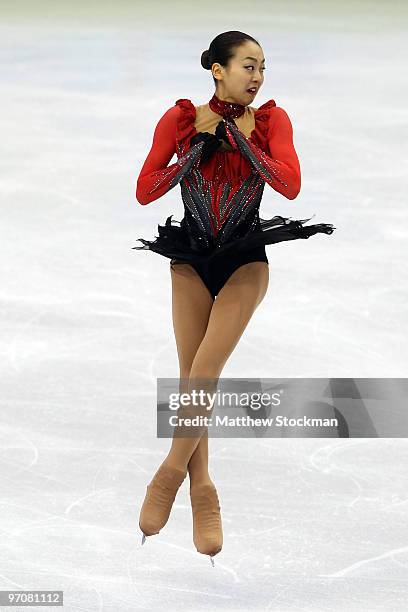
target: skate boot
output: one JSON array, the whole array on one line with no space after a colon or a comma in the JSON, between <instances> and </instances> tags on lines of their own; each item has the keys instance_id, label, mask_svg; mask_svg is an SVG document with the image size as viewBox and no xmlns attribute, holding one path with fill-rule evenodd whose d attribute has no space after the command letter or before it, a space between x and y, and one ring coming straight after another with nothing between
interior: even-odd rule
<instances>
[{"instance_id":1,"label":"skate boot","mask_svg":"<svg viewBox=\"0 0 408 612\"><path fill-rule=\"evenodd\" d=\"M198 552L209 555L213 566L214 562L213 557L222 550L223 536L219 501L216 486L212 483L196 485L190 489L190 496L192 508L193 522L193 540Z\"/></svg>"},{"instance_id":2,"label":"skate boot","mask_svg":"<svg viewBox=\"0 0 408 612\"><path fill-rule=\"evenodd\" d=\"M144 544L146 537L152 535L159 533L160 529L164 527L168 520L170 513L177 491L187 475L187 470L183 471L177 468L162 464L159 468L148 486L145 498L140 512L139 523L139 527L143 533L142 544Z\"/></svg>"}]
</instances>

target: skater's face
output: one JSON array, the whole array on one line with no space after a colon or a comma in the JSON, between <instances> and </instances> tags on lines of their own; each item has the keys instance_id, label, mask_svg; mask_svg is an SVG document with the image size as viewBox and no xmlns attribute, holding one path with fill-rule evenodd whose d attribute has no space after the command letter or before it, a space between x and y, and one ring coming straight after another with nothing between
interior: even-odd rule
<instances>
[{"instance_id":1,"label":"skater's face","mask_svg":"<svg viewBox=\"0 0 408 612\"><path fill-rule=\"evenodd\" d=\"M251 104L258 92L264 81L265 58L261 47L252 41L247 41L235 49L235 55L229 61L228 65L224 67L217 63L212 64L212 70L213 76L217 79L216 94L220 99L230 102L241 104L246 106ZM256 87L254 92L247 91L250 89Z\"/></svg>"}]
</instances>

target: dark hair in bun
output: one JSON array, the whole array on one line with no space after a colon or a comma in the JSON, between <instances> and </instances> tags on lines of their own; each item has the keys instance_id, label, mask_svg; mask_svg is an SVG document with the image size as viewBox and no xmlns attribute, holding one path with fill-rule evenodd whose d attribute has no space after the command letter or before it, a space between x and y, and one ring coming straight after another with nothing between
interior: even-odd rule
<instances>
[{"instance_id":1,"label":"dark hair in bun","mask_svg":"<svg viewBox=\"0 0 408 612\"><path fill-rule=\"evenodd\" d=\"M210 64L210 55L209 50L206 50L202 53L201 58L201 64L204 69L208 70L211 68L212 64L211 62Z\"/></svg>"},{"instance_id":2,"label":"dark hair in bun","mask_svg":"<svg viewBox=\"0 0 408 612\"><path fill-rule=\"evenodd\" d=\"M208 50L203 51L201 58L201 64L204 69L211 70L212 64L216 62L225 67L227 66L229 61L235 54L235 49L248 40L254 42L259 45L259 42L251 36L239 31L227 31L216 36L211 43ZM217 80L213 76L214 83L217 84Z\"/></svg>"}]
</instances>

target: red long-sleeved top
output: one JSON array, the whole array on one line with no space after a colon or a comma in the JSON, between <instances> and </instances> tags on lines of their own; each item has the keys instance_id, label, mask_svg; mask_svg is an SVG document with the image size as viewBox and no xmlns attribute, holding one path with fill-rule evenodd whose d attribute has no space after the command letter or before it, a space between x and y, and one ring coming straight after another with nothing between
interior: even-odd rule
<instances>
[{"instance_id":1,"label":"red long-sleeved top","mask_svg":"<svg viewBox=\"0 0 408 612\"><path fill-rule=\"evenodd\" d=\"M235 125L226 129L233 152L217 152L205 163L207 175L215 174L218 165L226 160L225 156L231 156L228 163L236 166L238 173L243 173L240 158L245 157L247 165L275 190L291 200L296 199L301 187L301 174L299 162L293 143L293 131L291 122L285 110L276 106L273 99L255 111L255 123L261 115L261 110L267 108L268 112L265 134L264 150L254 142L253 137L247 138ZM177 129L183 109L177 104L167 110L159 121L155 129L151 149L144 163L137 180L136 199L140 204L145 205L159 198L181 181L192 166L200 161L202 142L184 149L184 154L180 156L176 162L167 166L177 149ZM237 142L238 138L243 146L238 151ZM194 124L194 111L189 117ZM197 131L191 125L191 132Z\"/></svg>"}]
</instances>

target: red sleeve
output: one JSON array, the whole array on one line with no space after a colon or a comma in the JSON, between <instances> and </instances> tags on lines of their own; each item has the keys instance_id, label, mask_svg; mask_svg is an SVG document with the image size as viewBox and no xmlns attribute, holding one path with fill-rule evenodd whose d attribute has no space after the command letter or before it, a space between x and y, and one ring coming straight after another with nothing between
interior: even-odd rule
<instances>
[{"instance_id":1,"label":"red sleeve","mask_svg":"<svg viewBox=\"0 0 408 612\"><path fill-rule=\"evenodd\" d=\"M235 149L239 148L243 155L248 159L252 166L270 186L290 200L295 199L300 192L301 184L301 174L299 162L293 143L293 131L291 122L283 107L274 107L270 113L267 141L271 155L270 157L256 145L242 134L233 122L226 122L226 129L231 145Z\"/></svg>"},{"instance_id":2,"label":"red sleeve","mask_svg":"<svg viewBox=\"0 0 408 612\"><path fill-rule=\"evenodd\" d=\"M203 143L199 143L191 148L184 156L179 158L175 163L169 166L167 165L176 151L176 130L180 109L176 104L165 112L157 124L154 133L151 149L143 165L137 180L136 193L136 199L140 204L145 205L159 198L181 181L183 177L191 168L200 156Z\"/></svg>"}]
</instances>

